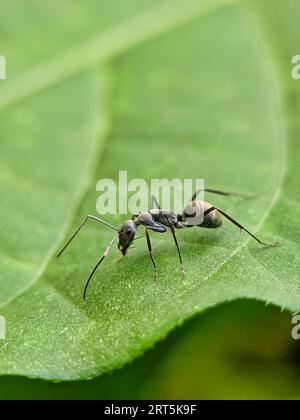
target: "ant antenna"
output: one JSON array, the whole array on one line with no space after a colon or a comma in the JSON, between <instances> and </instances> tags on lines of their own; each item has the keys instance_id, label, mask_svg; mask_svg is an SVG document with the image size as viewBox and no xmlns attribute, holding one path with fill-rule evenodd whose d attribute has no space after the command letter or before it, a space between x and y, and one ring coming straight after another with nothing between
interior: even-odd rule
<instances>
[{"instance_id":1,"label":"ant antenna","mask_svg":"<svg viewBox=\"0 0 300 420\"><path fill-rule=\"evenodd\" d=\"M113 238L107 247L102 257L93 270L89 277L84 289L84 295L83 293L84 301L86 301L86 298L87 290L89 286L90 282L94 275L97 270L103 261L108 255L115 240L119 238L119 234Z\"/></svg>"},{"instance_id":2,"label":"ant antenna","mask_svg":"<svg viewBox=\"0 0 300 420\"><path fill-rule=\"evenodd\" d=\"M115 227L101 219L95 216L89 215L88 215L85 220L80 227L79 227L71 238L59 253L57 256L58 259L62 254L63 254L67 247L68 247L78 234L88 221L89 220L94 220L108 227L109 227L117 232L118 232L118 228L117 230Z\"/></svg>"}]
</instances>

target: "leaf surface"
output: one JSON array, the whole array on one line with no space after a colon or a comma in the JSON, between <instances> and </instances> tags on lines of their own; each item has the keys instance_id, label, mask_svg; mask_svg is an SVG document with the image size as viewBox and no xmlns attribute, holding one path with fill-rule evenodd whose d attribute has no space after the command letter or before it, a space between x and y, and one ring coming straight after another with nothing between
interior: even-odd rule
<instances>
[{"instance_id":1,"label":"leaf surface","mask_svg":"<svg viewBox=\"0 0 300 420\"><path fill-rule=\"evenodd\" d=\"M112 41L106 54L93 57L89 63L110 60L106 71L93 72L76 61L52 78L46 78L32 90L10 93L6 87L6 103L17 102L1 111L2 126L8 140L15 137L13 145L6 148L8 154L32 141L33 152L25 164L23 158L4 159L3 176L7 199L2 212L6 216L1 255L6 268L2 270L1 287L5 292L0 310L7 320L7 340L0 343L0 369L2 373L17 374L50 379L70 379L89 378L121 366L136 357L189 317L227 300L248 297L268 301L292 310L299 310L299 223L290 223L291 218L299 220L298 190L295 181L298 169L296 112L299 99L299 88L290 79L289 61L285 62L290 41L297 32L296 13L290 12L292 4L300 17L300 9L295 1L289 0L285 5L266 1L263 8L259 4L218 6L229 2L196 3L192 1L163 3L135 20L144 23L132 28L121 47ZM181 276L174 244L170 235L152 235L155 256L159 269L159 280L155 283L145 243L142 239L123 262L118 262L119 256L115 249L92 282L87 304L82 301L82 292L87 276L112 237L111 231L91 223L60 261L52 260L52 251L64 234L63 218L67 216L71 234L86 214L95 212L96 182L101 178L116 179L120 169L128 171L129 178L204 178L207 186L226 190L261 193L256 200L248 200L207 197L266 241L281 243L279 248L262 248L227 222L217 231L194 229L177 233L188 276ZM32 199L20 194L15 173L21 174L26 173ZM45 163L40 159L38 142L33 140L41 137L32 119L43 125ZM100 158L106 118L109 113L111 130L104 153ZM276 23L285 11L280 23L287 43L277 43ZM110 216L106 219L118 227L125 218L121 216ZM82 181L90 190L76 207L85 188L77 189ZM100 120L100 135L92 129L95 119ZM157 14L163 11L160 25L152 17ZM117 28L108 34L111 41L119 33ZM92 181L92 164L100 159ZM125 15L121 28L131 28ZM28 134L24 141L23 124L28 124ZM49 172L53 161L58 160L58 168ZM66 68L64 59L58 61L61 70ZM13 124L19 113L21 124ZM24 79L19 75L15 87ZM289 92L294 87L292 102ZM278 56L272 54L275 46ZM110 98L105 94L110 89Z\"/></svg>"}]
</instances>

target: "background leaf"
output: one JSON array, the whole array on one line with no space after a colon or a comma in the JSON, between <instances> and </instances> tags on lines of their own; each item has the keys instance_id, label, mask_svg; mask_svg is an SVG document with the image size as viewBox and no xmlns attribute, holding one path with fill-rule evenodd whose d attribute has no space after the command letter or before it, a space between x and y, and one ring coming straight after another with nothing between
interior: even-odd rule
<instances>
[{"instance_id":1,"label":"background leaf","mask_svg":"<svg viewBox=\"0 0 300 420\"><path fill-rule=\"evenodd\" d=\"M251 1L249 6L231 5L225 8L213 8L227 2L197 4L193 1L162 4L165 25L158 25L151 12L145 14L139 32L127 35L128 45L112 49L107 58L122 53L97 74L89 70L79 75L73 75L86 68L75 59L66 72L65 61L58 60L60 71L52 78L46 77L32 89L16 89L29 76L18 76L3 92L9 106L1 112L3 131L7 135L5 154L13 156L12 166L2 167L6 201L2 255L9 255L1 282L5 284L1 312L7 318L8 328L7 341L0 343L0 368L2 373L19 374L50 379L75 379L92 377L122 365L140 354L187 318L223 301L243 297L262 299L293 310L299 310L298 251L299 227L289 221L298 217L296 175L298 170L297 141L298 126L294 119L298 98L296 86L291 99L288 93L291 85L287 45L297 32L298 4L293 0L284 3L264 1L264 7ZM82 303L82 289L90 270L111 237L112 232L90 225L62 260L49 262L58 241L63 236L62 221L66 215L72 231L86 214L94 211L97 197L94 186L99 178L116 178L120 169L127 169L130 178L205 178L206 184L221 189L261 193L257 200L214 199L217 204L267 241L280 241L281 247L274 249L262 249L227 223L222 230L215 232L193 229L179 235L187 273L185 280L181 278L173 242L167 235L153 237L155 254L159 268L159 282L154 282L145 244L141 241L127 259L118 264L116 250L94 279L87 304ZM79 210L73 215L93 169L93 163L99 158L107 116L110 115L111 133L94 178ZM39 186L29 185L29 194L20 194L17 181L9 172L14 165L26 180L39 179ZM29 130L25 146L32 140L33 150L24 168L24 159L14 157L14 148L21 151L25 123ZM38 133L31 117L43 122L43 133ZM277 42L278 16L285 42ZM101 135L95 133L95 116L99 116ZM118 215L107 220L119 226L123 219ZM56 182L54 190L49 173L54 167ZM39 227L35 224L42 210L43 218ZM19 96L25 101L12 105ZM26 223L29 214L34 228ZM87 10L88 16L97 10L92 8ZM15 122L19 110L21 122ZM20 222L15 223L17 209ZM45 170L43 178L39 164ZM276 45L277 57L272 53Z\"/></svg>"}]
</instances>

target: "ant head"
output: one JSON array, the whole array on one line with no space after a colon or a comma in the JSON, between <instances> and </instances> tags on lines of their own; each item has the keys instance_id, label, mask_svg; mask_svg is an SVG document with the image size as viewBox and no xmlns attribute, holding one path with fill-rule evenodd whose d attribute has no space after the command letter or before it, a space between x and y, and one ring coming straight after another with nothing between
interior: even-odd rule
<instances>
[{"instance_id":1,"label":"ant head","mask_svg":"<svg viewBox=\"0 0 300 420\"><path fill-rule=\"evenodd\" d=\"M129 220L125 222L124 222L118 232L119 234L119 239L118 248L125 257L126 254L128 249L132 243L137 232L137 228L136 224L133 220Z\"/></svg>"}]
</instances>

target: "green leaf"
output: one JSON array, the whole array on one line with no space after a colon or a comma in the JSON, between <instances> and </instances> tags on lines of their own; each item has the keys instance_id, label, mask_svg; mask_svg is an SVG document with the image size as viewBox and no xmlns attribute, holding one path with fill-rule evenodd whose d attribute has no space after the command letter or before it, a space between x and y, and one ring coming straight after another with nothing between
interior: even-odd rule
<instances>
[{"instance_id":1,"label":"green leaf","mask_svg":"<svg viewBox=\"0 0 300 420\"><path fill-rule=\"evenodd\" d=\"M294 310L299 310L299 288L298 283L299 193L296 182L299 164L296 152L298 123L296 119L300 88L290 77L289 47L298 30L297 21L300 9L295 0L282 4L278 1L223 7L228 1L200 2L191 0L183 3L176 0L156 6L146 12L138 11L135 18L124 12L123 23L100 34L92 33L93 24L80 28L72 45L68 36L55 51L56 59L52 59L53 46L49 45L49 60L39 50L34 57L47 63L21 73L4 86L1 98L1 129L5 139L1 148L1 190L5 199L1 212L3 222L1 248L1 314L7 318L7 340L0 343L0 370L2 374L17 374L50 379L70 379L89 378L121 366L136 357L189 317L226 300L249 297L267 301ZM60 261L51 259L65 233L65 227L72 224L69 234L75 229L86 214L94 212L97 197L95 186L99 178L116 178L120 169L128 170L129 178L205 178L206 185L222 189L261 193L256 200L227 199L216 197L209 198L267 242L280 241L280 248L264 249L227 222L221 230L213 231L194 229L178 233L187 276L182 279L172 238L168 235L152 235L155 255L159 269L159 279L155 283L145 244L141 239L123 263L118 263L119 256L116 249L94 278L87 303L82 302L82 292L87 276L111 238L110 230L90 224ZM91 1L84 22L95 22L92 11L99 10ZM98 72L89 69L95 62L110 62ZM124 218L110 216L106 220L119 226ZM277 21L279 17L284 42L278 42ZM106 137L108 145L100 161L101 146ZM109 114L111 133L104 136ZM94 163L99 159L99 165L92 180ZM83 32L85 39L75 46ZM134 14L134 1L128 9ZM65 39L63 29L58 39ZM87 185L90 191L82 198Z\"/></svg>"}]
</instances>

